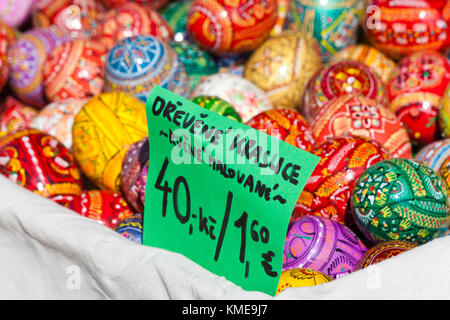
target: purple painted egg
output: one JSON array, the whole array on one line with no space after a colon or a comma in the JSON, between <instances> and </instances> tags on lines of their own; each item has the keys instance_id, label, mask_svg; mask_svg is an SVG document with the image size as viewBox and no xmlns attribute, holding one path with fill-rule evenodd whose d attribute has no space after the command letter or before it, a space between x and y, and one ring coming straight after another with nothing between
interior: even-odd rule
<instances>
[{"instance_id":1,"label":"purple painted egg","mask_svg":"<svg viewBox=\"0 0 450 320\"><path fill-rule=\"evenodd\" d=\"M0 0L0 19L10 27L16 28L22 25L25 21L29 17L34 0Z\"/></svg>"},{"instance_id":2,"label":"purple painted egg","mask_svg":"<svg viewBox=\"0 0 450 320\"><path fill-rule=\"evenodd\" d=\"M306 268L321 272L334 279L339 278L354 271L367 249L360 239L346 226L324 217L306 215L296 220L289 225L283 253L283 271L295 268Z\"/></svg>"},{"instance_id":3,"label":"purple painted egg","mask_svg":"<svg viewBox=\"0 0 450 320\"><path fill-rule=\"evenodd\" d=\"M141 189L142 188L140 176L143 168L149 159L149 141L147 137L131 145L126 154L122 165L121 182L122 191L127 202L136 212L143 212L144 207L140 197Z\"/></svg>"},{"instance_id":4,"label":"purple painted egg","mask_svg":"<svg viewBox=\"0 0 450 320\"><path fill-rule=\"evenodd\" d=\"M148 160L141 172L140 179L140 186L141 184L140 193L140 199L143 205L145 205L145 193L147 180L148 172Z\"/></svg>"}]
</instances>

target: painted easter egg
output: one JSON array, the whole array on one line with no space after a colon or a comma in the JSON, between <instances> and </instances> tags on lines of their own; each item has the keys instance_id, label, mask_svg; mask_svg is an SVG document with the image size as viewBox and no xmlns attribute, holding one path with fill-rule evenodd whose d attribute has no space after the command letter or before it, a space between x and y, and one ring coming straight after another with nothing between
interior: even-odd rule
<instances>
[{"instance_id":1,"label":"painted easter egg","mask_svg":"<svg viewBox=\"0 0 450 320\"><path fill-rule=\"evenodd\" d=\"M51 135L58 139L61 142L70 150L72 149L72 127L74 122L74 118L88 100L89 99L78 99L70 98L65 100L54 102L49 104L38 112L31 122L30 127L38 129Z\"/></svg>"},{"instance_id":2,"label":"painted easter egg","mask_svg":"<svg viewBox=\"0 0 450 320\"><path fill-rule=\"evenodd\" d=\"M34 107L44 107L47 103L44 90L44 79L43 70L49 53L56 47L70 40L69 35L60 29L54 28L38 28L27 31L18 37L17 41L10 46L8 50L8 63L10 67L9 85L17 97L22 101Z\"/></svg>"},{"instance_id":3,"label":"painted easter egg","mask_svg":"<svg viewBox=\"0 0 450 320\"><path fill-rule=\"evenodd\" d=\"M137 212L143 212L144 206L140 199L141 185L140 175L143 168L149 160L149 141L147 136L139 141L131 145L124 157L122 166L121 179L121 184L122 192L129 205Z\"/></svg>"},{"instance_id":4,"label":"painted easter egg","mask_svg":"<svg viewBox=\"0 0 450 320\"><path fill-rule=\"evenodd\" d=\"M8 51L9 43L10 41L8 37L8 33L6 28L0 25L0 91L2 90L7 82L9 77L10 67L8 63Z\"/></svg>"},{"instance_id":5,"label":"painted easter egg","mask_svg":"<svg viewBox=\"0 0 450 320\"><path fill-rule=\"evenodd\" d=\"M142 35L130 38L126 38L118 42L109 52L106 59L105 76L105 92L120 91L133 95L145 102L154 85L158 85L184 97L188 97L190 92L190 84L184 67L179 57L171 47L166 43L152 36Z\"/></svg>"},{"instance_id":6,"label":"painted easter egg","mask_svg":"<svg viewBox=\"0 0 450 320\"><path fill-rule=\"evenodd\" d=\"M103 189L108 189L116 191L120 191L120 178L123 159L130 145L148 136L148 131L145 107L144 103L134 97L122 92L113 92L111 93L103 93L91 99L86 103L75 117L72 129L73 149L74 155L81 169L88 179Z\"/></svg>"},{"instance_id":7,"label":"painted easter egg","mask_svg":"<svg viewBox=\"0 0 450 320\"><path fill-rule=\"evenodd\" d=\"M35 129L27 129L13 132L0 139L0 172L10 180L27 189L39 195L52 200L58 203L64 204L71 201L74 197L80 195L82 191L81 175L74 158L71 152L55 138L45 133Z\"/></svg>"},{"instance_id":8,"label":"painted easter egg","mask_svg":"<svg viewBox=\"0 0 450 320\"><path fill-rule=\"evenodd\" d=\"M143 224L141 219L130 218L120 222L115 226L114 230L126 238L138 244L142 244L142 243Z\"/></svg>"},{"instance_id":9,"label":"painted easter egg","mask_svg":"<svg viewBox=\"0 0 450 320\"><path fill-rule=\"evenodd\" d=\"M438 173L440 176L445 182L448 189L449 191L450 189L450 157L447 157L439 168ZM448 199L448 205L450 205L450 199Z\"/></svg>"},{"instance_id":10,"label":"painted easter egg","mask_svg":"<svg viewBox=\"0 0 450 320\"><path fill-rule=\"evenodd\" d=\"M320 54L317 41L304 33L298 32L289 32L268 39L252 53L246 62L244 72L244 77L252 82L265 92L267 96L275 107L296 108L301 108L302 99L307 83L314 74L322 65Z\"/></svg>"},{"instance_id":11,"label":"painted easter egg","mask_svg":"<svg viewBox=\"0 0 450 320\"><path fill-rule=\"evenodd\" d=\"M439 117L438 123L442 138L450 138L450 85L448 85L443 97L442 98L440 104L438 117Z\"/></svg>"},{"instance_id":12,"label":"painted easter egg","mask_svg":"<svg viewBox=\"0 0 450 320\"><path fill-rule=\"evenodd\" d=\"M292 288L301 287L309 287L319 285L319 284L331 282L333 279L321 272L316 271L311 269L301 268L297 268L284 271L281 274L276 294L278 294L287 288L294 287Z\"/></svg>"},{"instance_id":13,"label":"painted easter egg","mask_svg":"<svg viewBox=\"0 0 450 320\"><path fill-rule=\"evenodd\" d=\"M239 122L242 122L241 116L239 114L236 110L231 104L224 100L220 98L212 96L198 96L190 100L194 103L204 108L219 114L223 116Z\"/></svg>"},{"instance_id":14,"label":"painted easter egg","mask_svg":"<svg viewBox=\"0 0 450 320\"><path fill-rule=\"evenodd\" d=\"M362 13L362 3L358 0L351 0L347 1L339 0L330 0L326 1L312 0L291 0L287 20L287 28L301 30L308 33L316 38L319 42L323 61L329 61L331 57L339 51L357 42L360 17Z\"/></svg>"},{"instance_id":15,"label":"painted easter egg","mask_svg":"<svg viewBox=\"0 0 450 320\"><path fill-rule=\"evenodd\" d=\"M365 246L361 241L348 227L324 217L312 216L308 215L300 218L289 225L283 252L283 262L282 271L297 268L308 268L323 273L333 279L338 279L354 271L359 261L367 250Z\"/></svg>"},{"instance_id":16,"label":"painted easter egg","mask_svg":"<svg viewBox=\"0 0 450 320\"><path fill-rule=\"evenodd\" d=\"M331 100L345 94L360 95L369 98L387 106L388 101L385 86L381 79L371 68L360 62L349 60L332 62L325 65L310 79L304 96L303 113L308 120L312 120L319 112L321 108Z\"/></svg>"},{"instance_id":17,"label":"painted easter egg","mask_svg":"<svg viewBox=\"0 0 450 320\"><path fill-rule=\"evenodd\" d=\"M169 0L99 0L107 7L114 7L118 6L123 5L130 2L134 2L147 7L157 10L162 8L166 5Z\"/></svg>"},{"instance_id":18,"label":"painted easter egg","mask_svg":"<svg viewBox=\"0 0 450 320\"><path fill-rule=\"evenodd\" d=\"M13 28L19 27L27 20L30 15L33 3L36 0L0 0L0 18L4 23Z\"/></svg>"},{"instance_id":19,"label":"painted easter egg","mask_svg":"<svg viewBox=\"0 0 450 320\"><path fill-rule=\"evenodd\" d=\"M127 3L111 9L100 19L94 39L100 41L109 51L115 44L115 43L126 38L141 35L151 35L166 41L171 40L173 36L173 32L163 17L156 11L147 7L134 3Z\"/></svg>"},{"instance_id":20,"label":"painted easter egg","mask_svg":"<svg viewBox=\"0 0 450 320\"><path fill-rule=\"evenodd\" d=\"M132 210L127 204L125 200L119 192L108 190L84 190L79 196L75 198L69 207L72 210L85 217L92 219L109 228L113 229L121 222L134 216L134 212Z\"/></svg>"},{"instance_id":21,"label":"painted easter egg","mask_svg":"<svg viewBox=\"0 0 450 320\"><path fill-rule=\"evenodd\" d=\"M187 28L190 38L197 42L200 46L207 50L217 54L244 53L252 51L268 37L277 19L276 0L265 0L267 1L256 0L251 2L244 0L233 1L219 0L194 0L188 12L186 29Z\"/></svg>"},{"instance_id":22,"label":"painted easter egg","mask_svg":"<svg viewBox=\"0 0 450 320\"><path fill-rule=\"evenodd\" d=\"M404 1L378 0L369 0L367 3L367 9L364 13L363 21L362 25L368 38L372 45L386 54L396 59L400 58L415 51L426 49L438 51L447 44L449 36L449 21L443 15L443 9L445 1L426 0Z\"/></svg>"},{"instance_id":23,"label":"painted easter egg","mask_svg":"<svg viewBox=\"0 0 450 320\"><path fill-rule=\"evenodd\" d=\"M25 129L29 128L31 124L33 119L37 114L37 110L29 106L22 103L13 97L12 96L8 96L5 101L0 108L0 131L8 132Z\"/></svg>"},{"instance_id":24,"label":"painted easter egg","mask_svg":"<svg viewBox=\"0 0 450 320\"><path fill-rule=\"evenodd\" d=\"M291 220L293 220L304 215L323 216L340 223L344 223L349 207L349 203L352 191L359 176L363 174L367 169L376 163L388 158L388 154L379 143L360 137L349 136L337 137L331 138L320 144L312 150L313 154L320 157L321 159L308 180L296 204Z\"/></svg>"},{"instance_id":25,"label":"painted easter egg","mask_svg":"<svg viewBox=\"0 0 450 320\"><path fill-rule=\"evenodd\" d=\"M344 95L330 101L322 107L313 120L311 125L314 136L317 142L320 143L330 137L339 136L346 134L365 137L378 142L389 152L391 157L398 158L411 158L412 154L412 149L410 140L406 130L393 112L383 105L371 99L362 96L348 95Z\"/></svg>"},{"instance_id":26,"label":"painted easter egg","mask_svg":"<svg viewBox=\"0 0 450 320\"><path fill-rule=\"evenodd\" d=\"M399 241L393 240L379 243L369 249L364 255L359 262L357 269L363 269L369 266L398 255L404 252L412 249L416 247L416 245L412 243L404 241Z\"/></svg>"},{"instance_id":27,"label":"painted easter egg","mask_svg":"<svg viewBox=\"0 0 450 320\"><path fill-rule=\"evenodd\" d=\"M438 140L431 143L419 150L415 157L416 160L421 162L437 172L445 160L450 157L450 139L446 139L444 140Z\"/></svg>"},{"instance_id":28,"label":"painted easter egg","mask_svg":"<svg viewBox=\"0 0 450 320\"><path fill-rule=\"evenodd\" d=\"M226 101L232 105L240 115L244 123L250 119L250 118L261 112L272 109L274 108L265 93L248 80L240 76L229 73L218 73L212 75L203 77L191 93L191 98L194 98L198 96L216 96Z\"/></svg>"},{"instance_id":29,"label":"painted easter egg","mask_svg":"<svg viewBox=\"0 0 450 320\"><path fill-rule=\"evenodd\" d=\"M140 178L139 176L140 181L140 185L141 187L139 191L140 194L139 194L141 202L144 206L145 208L145 198L146 188L148 173L148 162L147 162L141 171Z\"/></svg>"},{"instance_id":30,"label":"painted easter egg","mask_svg":"<svg viewBox=\"0 0 450 320\"><path fill-rule=\"evenodd\" d=\"M245 123L247 125L286 142L299 148L309 152L314 148L315 140L311 128L304 117L298 112L292 109L282 108L278 109L272 109L261 113L255 116Z\"/></svg>"},{"instance_id":31,"label":"painted easter egg","mask_svg":"<svg viewBox=\"0 0 450 320\"><path fill-rule=\"evenodd\" d=\"M378 163L367 169L365 173L359 177L351 197L352 210L356 224L366 238L374 242L380 242L394 240L407 241L413 243L422 244L443 235L450 225L450 212L446 203L448 194L444 181L429 167L415 160L407 159L389 159Z\"/></svg>"},{"instance_id":32,"label":"painted easter egg","mask_svg":"<svg viewBox=\"0 0 450 320\"><path fill-rule=\"evenodd\" d=\"M420 147L432 142L439 137L438 122L438 111L440 102L450 81L450 65L446 60L444 56L436 52L428 51L420 51L407 56L400 61L394 71L388 87L389 99L390 102L389 107L398 117L405 126L409 133L412 143L416 146Z\"/></svg>"}]
</instances>

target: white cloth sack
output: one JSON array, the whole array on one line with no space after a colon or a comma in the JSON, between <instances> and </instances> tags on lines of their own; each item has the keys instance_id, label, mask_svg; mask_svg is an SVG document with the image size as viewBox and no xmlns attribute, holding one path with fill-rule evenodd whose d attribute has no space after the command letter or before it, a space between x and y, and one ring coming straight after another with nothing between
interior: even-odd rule
<instances>
[{"instance_id":1,"label":"white cloth sack","mask_svg":"<svg viewBox=\"0 0 450 320\"><path fill-rule=\"evenodd\" d=\"M215 299L227 300L232 299L382 299L450 299L450 236L438 239L380 263L326 284L302 288L288 288L275 297L259 292L246 291L221 277L215 275L190 260L179 254L156 248L136 244L104 226L32 193L0 176L0 299Z\"/></svg>"}]
</instances>

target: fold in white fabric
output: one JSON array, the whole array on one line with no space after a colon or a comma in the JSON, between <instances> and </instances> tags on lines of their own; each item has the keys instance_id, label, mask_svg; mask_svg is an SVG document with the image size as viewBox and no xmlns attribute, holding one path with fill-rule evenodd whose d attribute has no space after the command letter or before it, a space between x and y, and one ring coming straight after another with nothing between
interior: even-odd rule
<instances>
[{"instance_id":1,"label":"fold in white fabric","mask_svg":"<svg viewBox=\"0 0 450 320\"><path fill-rule=\"evenodd\" d=\"M0 176L0 299L185 299L189 300L204 299L212 300L307 299L450 299L450 237L436 239L426 244L365 269L355 272L335 281L313 287L288 288L275 297L259 292L246 291L225 279L210 272L182 255L161 249L136 244L95 221L81 216L50 201L32 193Z\"/></svg>"}]
</instances>

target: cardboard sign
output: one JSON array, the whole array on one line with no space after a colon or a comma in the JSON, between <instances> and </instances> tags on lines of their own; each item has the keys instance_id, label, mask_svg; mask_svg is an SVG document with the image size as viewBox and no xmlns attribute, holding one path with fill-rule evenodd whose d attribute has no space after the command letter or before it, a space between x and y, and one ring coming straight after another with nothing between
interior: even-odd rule
<instances>
[{"instance_id":1,"label":"cardboard sign","mask_svg":"<svg viewBox=\"0 0 450 320\"><path fill-rule=\"evenodd\" d=\"M224 277L247 290L264 292L271 295L275 295L281 271L283 256L283 248L289 220L296 201L318 162L318 157L254 129L205 109L163 88L156 86L148 98L146 106L149 132L149 168L145 202L143 244L166 249L180 253L212 272Z\"/></svg>"}]
</instances>

